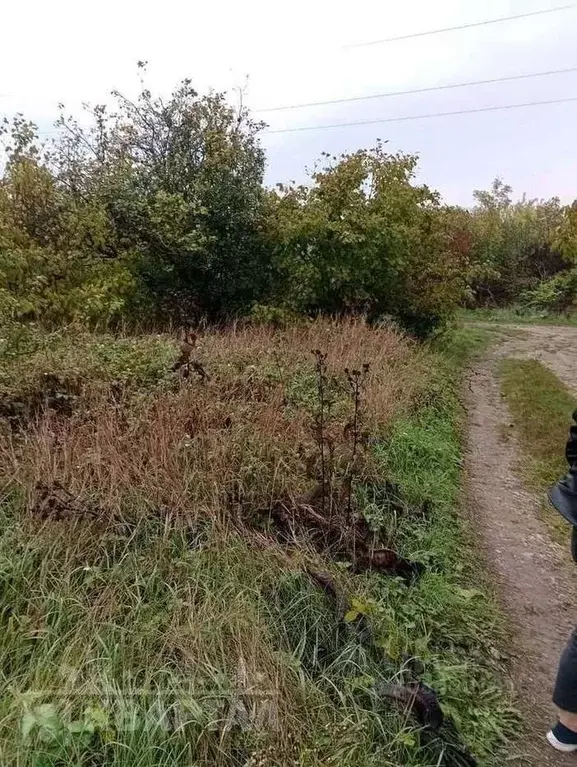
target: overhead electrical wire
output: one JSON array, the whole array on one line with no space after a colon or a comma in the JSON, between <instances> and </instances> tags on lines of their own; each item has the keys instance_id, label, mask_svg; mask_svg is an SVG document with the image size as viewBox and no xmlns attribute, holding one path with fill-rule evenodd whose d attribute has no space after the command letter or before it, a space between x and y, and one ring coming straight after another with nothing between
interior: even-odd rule
<instances>
[{"instance_id":1,"label":"overhead electrical wire","mask_svg":"<svg viewBox=\"0 0 577 767\"><path fill-rule=\"evenodd\" d=\"M289 128L266 130L261 133L266 134L275 134L348 127L397 122L461 115L504 110L511 110L519 108L549 105L577 102L577 97L568 97L570 98L557 99L542 101L536 101L498 106L487 107L441 112L385 118L338 123L322 125L304 126Z\"/></svg>"},{"instance_id":2,"label":"overhead electrical wire","mask_svg":"<svg viewBox=\"0 0 577 767\"><path fill-rule=\"evenodd\" d=\"M551 76L561 74L577 72L577 67L533 73L514 75L488 79L442 85L399 91L393 91L382 93L312 102L250 110L255 113L273 112L328 105L354 102L430 92L496 83Z\"/></svg>"},{"instance_id":3,"label":"overhead electrical wire","mask_svg":"<svg viewBox=\"0 0 577 767\"><path fill-rule=\"evenodd\" d=\"M577 67L493 78L414 89L359 96L250 110L254 113L272 112L335 104L355 102L468 87L505 82L577 72ZM337 128L406 121L512 109L566 103L577 101L577 97L548 100L460 110L346 122L330 124L278 129L268 129L262 132L268 134L275 134ZM404 40L482 26L558 12L577 9L577 2L572 4L491 19L460 25L395 36L383 39L346 45L345 48L354 48ZM60 131L39 131L38 135L55 135ZM10 94L0 94L4 98Z\"/></svg>"},{"instance_id":4,"label":"overhead electrical wire","mask_svg":"<svg viewBox=\"0 0 577 767\"><path fill-rule=\"evenodd\" d=\"M577 102L577 97L565 98L541 101L536 101L487 107L412 115L337 123L277 129L266 129L260 133L266 135L329 129L398 122L445 117L487 112L506 111L521 108ZM38 131L37 135L41 136L58 135L62 131Z\"/></svg>"},{"instance_id":5,"label":"overhead electrical wire","mask_svg":"<svg viewBox=\"0 0 577 767\"><path fill-rule=\"evenodd\" d=\"M569 10L577 8L576 3L566 5L502 17L475 22L454 26L395 36L371 41L349 44L342 47L349 49L382 44L455 31L500 23L525 18Z\"/></svg>"}]
</instances>

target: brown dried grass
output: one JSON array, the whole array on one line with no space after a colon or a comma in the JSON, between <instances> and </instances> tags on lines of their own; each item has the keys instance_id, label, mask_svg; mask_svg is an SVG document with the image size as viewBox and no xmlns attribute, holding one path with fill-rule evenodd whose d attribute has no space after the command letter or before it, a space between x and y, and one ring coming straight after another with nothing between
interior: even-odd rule
<instances>
[{"instance_id":1,"label":"brown dried grass","mask_svg":"<svg viewBox=\"0 0 577 767\"><path fill-rule=\"evenodd\" d=\"M198 341L195 357L211 376L205 383L192 371L189 378L152 392L131 394L117 407L101 384L86 393L87 406L67 417L47 409L23 435L9 434L0 443L0 464L9 481L25 490L28 510L36 508L38 486L61 485L78 498L85 498L98 505L103 517L160 510L171 515L193 518L234 513L235 503L251 509L268 508L278 498L297 497L312 486L304 457L315 451L312 423L315 397L313 348L326 352L328 373L344 381L343 369L371 364L363 395L364 423L373 433L385 431L393 419L403 413L423 385L416 348L400 334L390 329L372 329L360 320L338 321L319 320L281 330L264 327L234 327L205 333ZM338 431L346 422L348 412L345 400L336 408L332 428Z\"/></svg>"}]
</instances>

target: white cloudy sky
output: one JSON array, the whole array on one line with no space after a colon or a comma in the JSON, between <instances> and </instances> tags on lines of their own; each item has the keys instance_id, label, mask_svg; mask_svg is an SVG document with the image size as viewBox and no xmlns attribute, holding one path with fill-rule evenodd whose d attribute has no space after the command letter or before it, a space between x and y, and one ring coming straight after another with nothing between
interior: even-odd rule
<instances>
[{"instance_id":1,"label":"white cloudy sky","mask_svg":"<svg viewBox=\"0 0 577 767\"><path fill-rule=\"evenodd\" d=\"M150 86L168 92L178 79L189 75L198 89L212 88L230 91L246 85L245 103L254 108L361 95L573 67L577 67L577 8L494 25L366 47L349 48L349 44L565 5L569 0L305 0L278 3L273 0L162 0L100 0L99 4L80 0L29 0L25 3L6 0L0 4L0 113L26 112L45 131L50 130L58 100L75 110L82 101L106 101L113 86L129 94L137 92L136 60L148 59ZM568 104L395 123L262 136L269 158L267 181L301 179L323 149L335 153L372 145L377 138L387 139L391 149L420 153L420 178L440 190L449 202L469 203L472 188L487 187L497 174L513 185L515 192L544 197L557 194L567 201L577 197L577 101ZM551 77L260 115L276 128L423 114L577 96L576 72Z\"/></svg>"}]
</instances>

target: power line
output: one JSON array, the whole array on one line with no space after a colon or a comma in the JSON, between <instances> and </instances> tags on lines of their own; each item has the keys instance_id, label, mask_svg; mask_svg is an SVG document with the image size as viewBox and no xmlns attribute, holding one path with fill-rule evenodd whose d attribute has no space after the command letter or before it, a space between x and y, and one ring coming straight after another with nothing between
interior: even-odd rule
<instances>
[{"instance_id":1,"label":"power line","mask_svg":"<svg viewBox=\"0 0 577 767\"><path fill-rule=\"evenodd\" d=\"M455 26L436 29L385 38L377 40L350 44L343 46L346 48L355 48L375 45L421 37L455 31L499 23L518 19L531 17L573 9L577 7L577 4L572 4L514 15L486 20Z\"/></svg>"},{"instance_id":2,"label":"power line","mask_svg":"<svg viewBox=\"0 0 577 767\"><path fill-rule=\"evenodd\" d=\"M549 105L573 102L577 102L577 97L570 97L570 98L528 102L523 103L461 110L434 113L368 120L323 125L303 126L294 128L278 129L262 131L265 134L275 134L313 130L318 130L343 127L348 127L384 123L401 122L415 120L459 115L504 110L509 110L527 107Z\"/></svg>"},{"instance_id":3,"label":"power line","mask_svg":"<svg viewBox=\"0 0 577 767\"><path fill-rule=\"evenodd\" d=\"M384 98L452 89L473 86L489 84L562 74L577 72L577 67L571 68L508 76L490 79L479 80L400 91L395 91L383 93L321 101L311 102L251 110L255 113L271 112L344 103Z\"/></svg>"}]
</instances>

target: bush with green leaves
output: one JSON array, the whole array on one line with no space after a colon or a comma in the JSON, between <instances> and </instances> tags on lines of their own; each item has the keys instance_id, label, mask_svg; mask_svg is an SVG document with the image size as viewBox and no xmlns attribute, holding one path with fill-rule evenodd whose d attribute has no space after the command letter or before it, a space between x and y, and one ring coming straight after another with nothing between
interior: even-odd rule
<instances>
[{"instance_id":1,"label":"bush with green leaves","mask_svg":"<svg viewBox=\"0 0 577 767\"><path fill-rule=\"evenodd\" d=\"M183 80L168 98L153 95L145 83L134 101L115 91L116 108L91 107L80 121L62 112L56 137L42 145L34 125L20 115L0 126L8 155L0 182L0 321L35 321L52 327L71 322L99 325L136 320L188 323L205 317L212 321L247 315L260 322L266 315L365 314L373 319L392 318L420 336L442 326L458 305L507 305L574 266L577 250L576 208L562 206L558 199L512 201L510 188L497 179L490 191L475 191L476 205L472 210L442 205L439 194L415 180L417 156L387 153L381 144L337 157L326 155L307 185L282 185L268 191L263 184L265 155L258 136L263 124L253 121L245 108L233 109L222 93L197 94L189 80Z\"/></svg>"},{"instance_id":2,"label":"bush with green leaves","mask_svg":"<svg viewBox=\"0 0 577 767\"><path fill-rule=\"evenodd\" d=\"M577 269L558 273L558 274L542 282L535 288L522 295L521 300L523 305L530 309L553 313L572 312L577 306Z\"/></svg>"},{"instance_id":3,"label":"bush with green leaves","mask_svg":"<svg viewBox=\"0 0 577 767\"><path fill-rule=\"evenodd\" d=\"M280 293L286 305L304 312L363 312L373 317L391 314L413 330L426 333L444 320L460 301L464 286L462 272L438 195L427 187L414 182L417 157L409 155L387 153L379 142L373 150L362 150L336 158L326 157L329 164L313 173L311 186L281 186L269 196L269 232Z\"/></svg>"},{"instance_id":4,"label":"bush with green leaves","mask_svg":"<svg viewBox=\"0 0 577 767\"><path fill-rule=\"evenodd\" d=\"M489 191L474 191L476 203L464 225L468 228L470 239L470 258L469 277L470 297L472 305L485 305L502 306L517 302L525 292L535 290L540 282L547 281L568 268L568 259L558 242L559 233L566 213L558 198L547 200L521 199L514 202L511 195L512 188L497 178Z\"/></svg>"},{"instance_id":5,"label":"bush with green leaves","mask_svg":"<svg viewBox=\"0 0 577 767\"><path fill-rule=\"evenodd\" d=\"M97 209L83 203L62 186L41 157L33 141L34 133L30 123L16 117L11 130L12 143L8 148L8 160L0 186L0 319L5 322L11 320L40 320L51 325L70 321L93 322L107 322L124 312L127 297L134 291L134 278L124 261L98 258L89 243L97 239L103 241L106 236L106 221Z\"/></svg>"},{"instance_id":6,"label":"bush with green leaves","mask_svg":"<svg viewBox=\"0 0 577 767\"><path fill-rule=\"evenodd\" d=\"M182 320L201 315L219 315L248 310L253 300L259 299L267 279L267 255L260 234L264 154L257 141L258 124L249 120L244 111L236 113L219 93L199 96L186 79L167 100L155 97L144 87L134 103L117 92L117 110L111 113L102 105L90 111L90 128L63 114L57 123L61 133L49 146L40 147L34 126L19 116L3 127L9 141L7 166L0 187L0 306L6 315L52 322L108 320L118 316L153 313Z\"/></svg>"}]
</instances>

